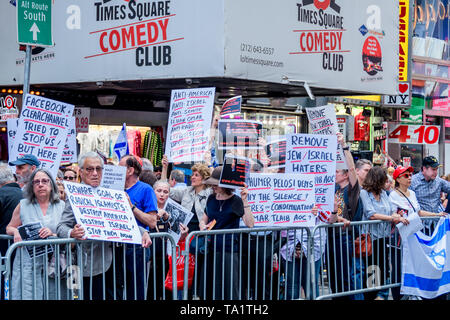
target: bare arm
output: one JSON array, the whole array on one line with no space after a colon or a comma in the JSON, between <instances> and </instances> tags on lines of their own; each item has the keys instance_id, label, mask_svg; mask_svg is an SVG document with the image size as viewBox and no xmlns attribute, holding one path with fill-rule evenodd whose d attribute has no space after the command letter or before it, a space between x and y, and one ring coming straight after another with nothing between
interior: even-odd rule
<instances>
[{"instance_id":1,"label":"bare arm","mask_svg":"<svg viewBox=\"0 0 450 320\"><path fill-rule=\"evenodd\" d=\"M352 187L358 182L357 178L354 161L353 157L350 151L351 150L345 150L343 149L344 156L348 167L349 181ZM342 133L338 132L337 135L338 139L338 143L343 147L341 148L346 148L348 147L342 134Z\"/></svg>"},{"instance_id":2,"label":"bare arm","mask_svg":"<svg viewBox=\"0 0 450 320\"><path fill-rule=\"evenodd\" d=\"M241 189L241 198L243 202L244 210L244 214L242 218L243 220L245 225L250 228L253 228L255 222L253 214L250 207L248 203L248 191L247 186L245 183L245 187Z\"/></svg>"},{"instance_id":3,"label":"bare arm","mask_svg":"<svg viewBox=\"0 0 450 320\"><path fill-rule=\"evenodd\" d=\"M166 155L163 155L162 162L162 167L161 176L160 180L166 182L168 178L167 175L168 167L169 163L168 159Z\"/></svg>"},{"instance_id":4,"label":"bare arm","mask_svg":"<svg viewBox=\"0 0 450 320\"><path fill-rule=\"evenodd\" d=\"M6 234L14 236L14 242L17 242L22 240L18 230L17 228L22 224L20 216L20 203L19 203L14 210L13 213L11 220L9 223L6 228Z\"/></svg>"}]
</instances>

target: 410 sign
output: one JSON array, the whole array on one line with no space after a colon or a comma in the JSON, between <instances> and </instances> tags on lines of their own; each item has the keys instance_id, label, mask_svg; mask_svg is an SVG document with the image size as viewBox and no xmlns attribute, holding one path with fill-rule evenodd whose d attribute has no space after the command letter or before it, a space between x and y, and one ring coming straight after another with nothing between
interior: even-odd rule
<instances>
[{"instance_id":1,"label":"410 sign","mask_svg":"<svg viewBox=\"0 0 450 320\"><path fill-rule=\"evenodd\" d=\"M397 125L389 126L388 142L391 143L418 144L426 144L430 145L437 144L439 140L440 130L440 126L426 125L401 125Z\"/></svg>"}]
</instances>

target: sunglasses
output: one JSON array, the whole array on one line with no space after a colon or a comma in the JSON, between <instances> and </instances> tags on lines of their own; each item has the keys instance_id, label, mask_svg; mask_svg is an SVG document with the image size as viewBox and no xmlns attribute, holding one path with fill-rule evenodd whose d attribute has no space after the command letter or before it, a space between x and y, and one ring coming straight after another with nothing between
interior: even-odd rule
<instances>
[{"instance_id":1,"label":"sunglasses","mask_svg":"<svg viewBox=\"0 0 450 320\"><path fill-rule=\"evenodd\" d=\"M411 173L407 173L400 175L400 177L410 178L412 175Z\"/></svg>"},{"instance_id":2,"label":"sunglasses","mask_svg":"<svg viewBox=\"0 0 450 320\"><path fill-rule=\"evenodd\" d=\"M71 181L76 179L76 177L72 176L64 176L64 180L70 180Z\"/></svg>"},{"instance_id":3,"label":"sunglasses","mask_svg":"<svg viewBox=\"0 0 450 320\"><path fill-rule=\"evenodd\" d=\"M50 183L50 180L45 178L41 179L36 179L32 181L33 185L35 186L40 184L47 185Z\"/></svg>"}]
</instances>

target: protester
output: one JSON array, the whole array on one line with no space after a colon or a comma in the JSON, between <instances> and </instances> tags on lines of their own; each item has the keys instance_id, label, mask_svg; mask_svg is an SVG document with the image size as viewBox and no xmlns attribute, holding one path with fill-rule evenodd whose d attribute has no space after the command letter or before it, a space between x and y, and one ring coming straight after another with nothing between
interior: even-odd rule
<instances>
[{"instance_id":1,"label":"protester","mask_svg":"<svg viewBox=\"0 0 450 320\"><path fill-rule=\"evenodd\" d=\"M83 298L87 300L101 300L105 299L110 300L122 295L120 288L121 284L114 281L115 274L113 268L110 268L113 257L111 242L96 241L92 241L82 247L84 259L82 271L83 281ZM103 171L103 159L95 152L87 152L79 157L78 164L80 168L81 178L81 182L94 188L96 188L100 185ZM83 240L85 239L85 229L79 224L77 224L70 201L67 201L60 222L57 227L57 233L59 237L64 238L68 237ZM144 248L149 246L151 242L148 233L141 230L143 243L142 244ZM102 285L105 281L105 286Z\"/></svg>"},{"instance_id":2,"label":"protester","mask_svg":"<svg viewBox=\"0 0 450 320\"><path fill-rule=\"evenodd\" d=\"M41 163L34 155L30 154L26 154L23 156L18 158L17 160L9 162L9 166L15 166L16 170L15 175L16 173L17 182L21 188L24 188L25 184L29 181L31 174L39 167Z\"/></svg>"},{"instance_id":3,"label":"protester","mask_svg":"<svg viewBox=\"0 0 450 320\"><path fill-rule=\"evenodd\" d=\"M130 201L132 211L136 219L138 225L147 230L156 226L156 216L157 210L155 193L151 187L145 183L141 182L139 178L142 168L140 163L136 157L132 155L126 155L121 158L119 162L119 166L123 166L127 168L125 178L125 189ZM127 299L140 300L145 300L145 290L146 274L145 266L150 258L150 250L142 250L138 245L126 244L126 257Z\"/></svg>"},{"instance_id":4,"label":"protester","mask_svg":"<svg viewBox=\"0 0 450 320\"><path fill-rule=\"evenodd\" d=\"M409 189L411 182L414 169L411 167L406 167L398 166L393 173L393 177L395 181L395 191L391 192L389 198L398 214L409 218L416 214L422 217L431 216L444 216L448 214L444 212L440 213L435 213L421 210L414 191ZM397 245L391 248L391 261L396 261L393 264L394 268L392 277L393 277L392 281L397 282L401 282L401 252L400 248L401 244L397 241ZM402 297L400 294L400 287L391 288L391 289L394 300L398 300ZM399 234L397 230L395 234Z\"/></svg>"},{"instance_id":5,"label":"protester","mask_svg":"<svg viewBox=\"0 0 450 320\"><path fill-rule=\"evenodd\" d=\"M63 179L70 182L77 182L77 172L74 170L69 168L64 171L64 174Z\"/></svg>"},{"instance_id":6,"label":"protester","mask_svg":"<svg viewBox=\"0 0 450 320\"><path fill-rule=\"evenodd\" d=\"M3 164L0 167L0 234L6 234L6 227L9 223L12 217L14 209L16 208L20 201L23 197L23 193L19 185L15 181L13 173L7 165ZM0 239L0 255L4 257L8 248L8 241L6 240ZM4 300L4 290L0 290L0 300ZM4 288L4 277L0 276L1 280L1 288Z\"/></svg>"},{"instance_id":7,"label":"protester","mask_svg":"<svg viewBox=\"0 0 450 320\"><path fill-rule=\"evenodd\" d=\"M361 271L360 262L353 257L353 243L358 234L353 234L353 229L343 232L337 228L328 228L328 235L327 255L328 261L328 276L330 283L330 287L333 293L345 292L352 290L361 289L361 283L360 279ZM348 146L345 142L344 136L338 132L338 142L342 147L348 169L336 169L336 191L335 196L337 203L337 212L338 222L343 222L345 227L352 221L360 221L362 218L363 205L360 199L360 192L361 188L356 171L354 161ZM351 300L355 299L359 300L363 299L362 294L333 298L337 300Z\"/></svg>"},{"instance_id":8,"label":"protester","mask_svg":"<svg viewBox=\"0 0 450 320\"><path fill-rule=\"evenodd\" d=\"M169 177L169 183L172 189L173 188L183 188L187 186L185 182L185 176L182 170L172 170Z\"/></svg>"},{"instance_id":9,"label":"protester","mask_svg":"<svg viewBox=\"0 0 450 320\"><path fill-rule=\"evenodd\" d=\"M428 156L423 159L421 171L413 176L412 179L410 189L414 191L421 209L430 212L437 213L441 213L445 210L441 204L440 198L441 192L450 193L450 182L437 177L438 169L441 166L435 156Z\"/></svg>"},{"instance_id":10,"label":"protester","mask_svg":"<svg viewBox=\"0 0 450 320\"><path fill-rule=\"evenodd\" d=\"M372 162L370 160L364 159L358 159L355 164L355 168L358 179L360 186L362 186L367 174L369 171L373 166Z\"/></svg>"},{"instance_id":11,"label":"protester","mask_svg":"<svg viewBox=\"0 0 450 320\"><path fill-rule=\"evenodd\" d=\"M24 192L26 198L21 200L19 204L15 209L11 220L6 229L8 234L14 236L14 242L22 241L18 228L19 226L37 222L41 222L43 227L39 231L39 237L43 239L56 235L56 227L60 219L65 205L63 201L60 201L56 184L48 170L44 169L37 169L31 175L29 179L30 183L26 184ZM55 299L57 294L55 280L46 277L46 255L30 258L26 248L22 247L20 251L14 259L11 290L11 300L42 300L47 291L50 299ZM65 297L66 289L64 280L59 283L60 290L60 294Z\"/></svg>"},{"instance_id":12,"label":"protester","mask_svg":"<svg viewBox=\"0 0 450 320\"><path fill-rule=\"evenodd\" d=\"M154 168L154 167L150 160L146 158L142 158L142 170L145 171L143 170L148 170L152 172L153 172Z\"/></svg>"},{"instance_id":13,"label":"protester","mask_svg":"<svg viewBox=\"0 0 450 320\"><path fill-rule=\"evenodd\" d=\"M396 224L400 222L406 224L410 223L407 219L402 217L396 213L396 209L391 202L384 188L387 179L387 175L384 169L380 167L374 167L369 170L364 181L360 195L363 205L363 220L381 220L382 222L378 224L370 226L369 231L372 238L372 255L366 265L367 281L364 282L368 288L371 288L372 272L375 272L374 278L379 280L378 285L386 285L386 280L389 276L389 262L388 245L390 245L391 223ZM376 299L383 300L382 296L378 295L378 291L365 292L365 299L370 300ZM370 265L371 269L368 269Z\"/></svg>"},{"instance_id":14,"label":"protester","mask_svg":"<svg viewBox=\"0 0 450 320\"><path fill-rule=\"evenodd\" d=\"M57 184L58 192L60 199L60 200L65 201L66 201L66 195L64 185L62 181L57 181L56 184Z\"/></svg>"},{"instance_id":15,"label":"protester","mask_svg":"<svg viewBox=\"0 0 450 320\"><path fill-rule=\"evenodd\" d=\"M141 174L139 175L139 179L140 181L149 185L153 188L155 182L159 180L157 178L156 176L152 171L148 170L142 170Z\"/></svg>"},{"instance_id":16,"label":"protester","mask_svg":"<svg viewBox=\"0 0 450 320\"><path fill-rule=\"evenodd\" d=\"M206 283L207 294L206 299L218 299L222 300L237 299L239 296L239 274L238 245L238 238L229 234L223 236L219 235L212 238L208 249L212 250L208 256L207 268L204 271L208 279ZM214 223L214 230L229 229L238 229L241 217L244 222L250 228L254 226L254 218L247 200L248 192L247 188L241 188L241 197L236 196L233 192L233 189L218 187L222 166L215 168L208 179L203 182L206 185L212 185L213 193L207 198L206 209L200 221L200 230L207 230L210 224ZM215 263L214 276L213 275L212 267Z\"/></svg>"}]
</instances>

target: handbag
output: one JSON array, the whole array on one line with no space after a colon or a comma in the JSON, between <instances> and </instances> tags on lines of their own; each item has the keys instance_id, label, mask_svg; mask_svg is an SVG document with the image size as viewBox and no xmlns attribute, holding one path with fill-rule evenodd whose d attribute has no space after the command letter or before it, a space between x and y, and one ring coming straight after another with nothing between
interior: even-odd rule
<instances>
[{"instance_id":1,"label":"handbag","mask_svg":"<svg viewBox=\"0 0 450 320\"><path fill-rule=\"evenodd\" d=\"M185 257L184 255L181 255L181 252L185 250L185 240L178 242L179 248L177 251L176 262L177 284L176 283L177 290L182 290L184 286ZM169 263L169 267L167 275L164 284L166 289L171 290L173 289L173 279L172 275L173 267L172 256L168 256ZM195 256L189 253L188 272L188 288L190 288L192 284L194 275L195 263Z\"/></svg>"},{"instance_id":2,"label":"handbag","mask_svg":"<svg viewBox=\"0 0 450 320\"><path fill-rule=\"evenodd\" d=\"M358 237L356 238L354 242L355 250L355 256L359 258L368 257L372 255L372 244L371 237L369 233L365 233L367 234L362 234Z\"/></svg>"}]
</instances>

